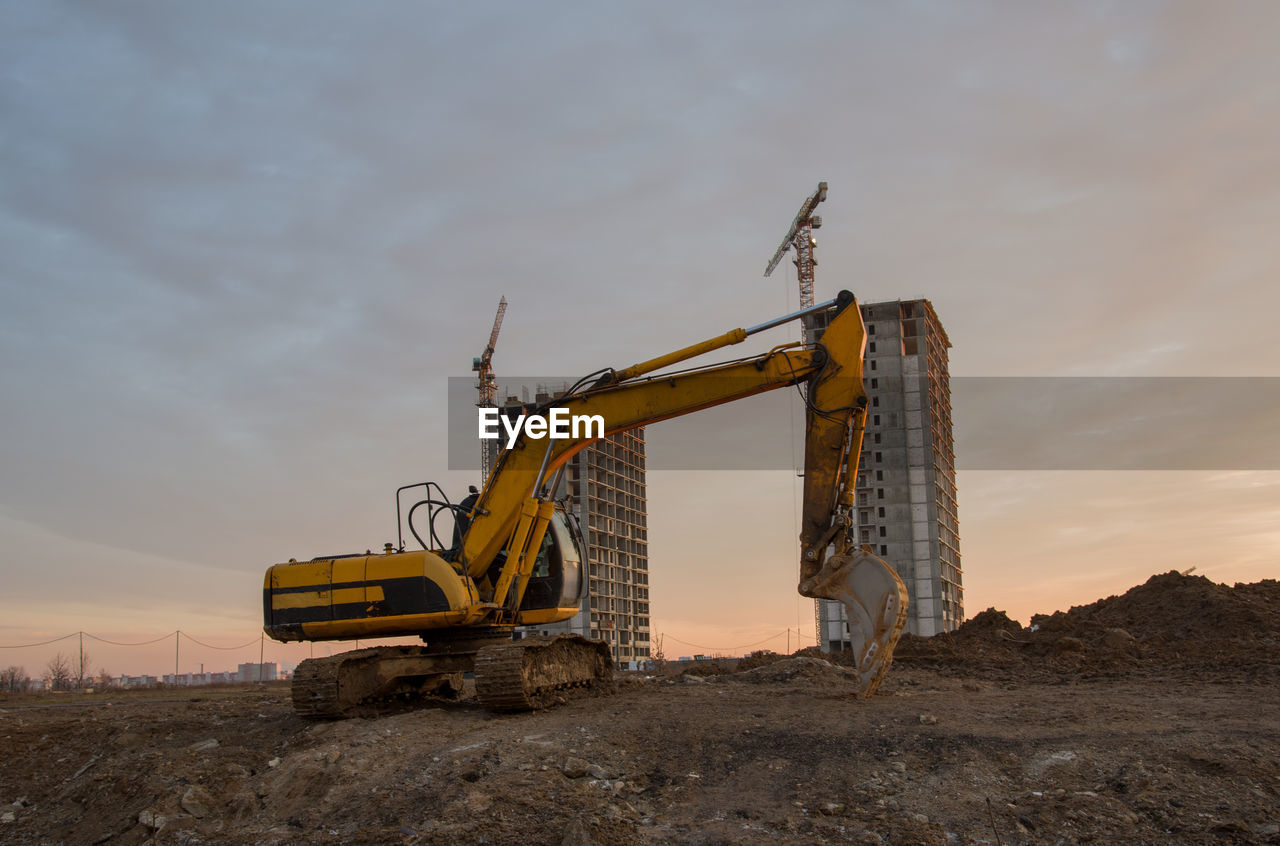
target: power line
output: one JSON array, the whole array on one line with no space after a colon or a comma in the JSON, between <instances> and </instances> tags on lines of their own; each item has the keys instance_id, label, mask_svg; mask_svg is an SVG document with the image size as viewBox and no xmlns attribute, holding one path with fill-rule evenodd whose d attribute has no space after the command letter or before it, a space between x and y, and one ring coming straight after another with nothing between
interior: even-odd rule
<instances>
[{"instance_id":1,"label":"power line","mask_svg":"<svg viewBox=\"0 0 1280 846\"><path fill-rule=\"evenodd\" d=\"M752 646L756 646L785 636L788 633L785 631L774 635L753 643L738 646L716 647L710 647L685 641L665 633L664 637L687 646L714 651L731 651L748 648Z\"/></svg>"},{"instance_id":2,"label":"power line","mask_svg":"<svg viewBox=\"0 0 1280 846\"><path fill-rule=\"evenodd\" d=\"M106 644L123 647L136 647L150 645L171 639L179 635L202 647L227 651L247 648L261 639L256 636L251 640L243 644L235 646L218 646L206 643L184 632L174 631L149 640L134 642L124 642L107 639L87 632L74 632L63 636L40 642L4 645L0 643L0 649L14 649L38 647L81 636Z\"/></svg>"},{"instance_id":3,"label":"power line","mask_svg":"<svg viewBox=\"0 0 1280 846\"><path fill-rule=\"evenodd\" d=\"M81 633L74 631L73 633L50 640L37 643L9 645L0 645L0 648L6 649L27 648L41 646L50 644L75 637Z\"/></svg>"},{"instance_id":4,"label":"power line","mask_svg":"<svg viewBox=\"0 0 1280 846\"><path fill-rule=\"evenodd\" d=\"M118 642L95 636L88 633L83 634L93 640L117 646L130 647L154 644L175 636L175 632L171 632L151 640L133 643Z\"/></svg>"},{"instance_id":5,"label":"power line","mask_svg":"<svg viewBox=\"0 0 1280 846\"><path fill-rule=\"evenodd\" d=\"M243 649L252 645L254 641L261 640L258 636L242 645L226 647L215 646L203 642L195 638L184 632L179 632L181 636L203 647L218 650L222 650L227 651Z\"/></svg>"}]
</instances>

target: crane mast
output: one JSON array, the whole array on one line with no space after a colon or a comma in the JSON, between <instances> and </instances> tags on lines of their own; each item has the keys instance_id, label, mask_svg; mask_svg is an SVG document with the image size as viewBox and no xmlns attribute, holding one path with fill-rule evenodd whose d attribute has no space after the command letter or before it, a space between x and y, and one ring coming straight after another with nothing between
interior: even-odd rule
<instances>
[{"instance_id":1,"label":"crane mast","mask_svg":"<svg viewBox=\"0 0 1280 846\"><path fill-rule=\"evenodd\" d=\"M821 226L821 218L813 213L819 203L825 200L827 195L827 182L820 182L816 191L804 201L787 234L768 264L764 276L769 277L789 248L795 247L796 255L794 262L797 268L801 310L814 306L814 268L817 263L813 255L816 240L811 232ZM812 318L806 318L803 323L804 342L808 343L813 340Z\"/></svg>"},{"instance_id":2,"label":"crane mast","mask_svg":"<svg viewBox=\"0 0 1280 846\"><path fill-rule=\"evenodd\" d=\"M480 357L473 358L472 370L477 373L478 407L496 407L497 382L492 369L492 360L507 305L504 295L500 300L487 346ZM498 441L481 441L481 485L486 482L490 474L496 455Z\"/></svg>"}]
</instances>

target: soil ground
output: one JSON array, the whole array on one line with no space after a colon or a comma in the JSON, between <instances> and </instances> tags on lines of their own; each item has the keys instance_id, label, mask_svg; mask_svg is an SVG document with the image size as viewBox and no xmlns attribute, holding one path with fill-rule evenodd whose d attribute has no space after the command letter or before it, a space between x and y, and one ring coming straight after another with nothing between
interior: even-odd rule
<instances>
[{"instance_id":1,"label":"soil ground","mask_svg":"<svg viewBox=\"0 0 1280 846\"><path fill-rule=\"evenodd\" d=\"M549 711L509 716L489 715L469 700L369 718L308 724L293 715L285 686L47 697L0 702L0 844L256 843L555 844L991 843L1280 843L1280 585L1273 581L1231 588L1171 572L1119 596L1038 620L1034 632L989 610L948 636L904 639L887 680L875 696L861 699L845 668L814 657L764 655L622 678L616 695L578 698Z\"/></svg>"}]
</instances>

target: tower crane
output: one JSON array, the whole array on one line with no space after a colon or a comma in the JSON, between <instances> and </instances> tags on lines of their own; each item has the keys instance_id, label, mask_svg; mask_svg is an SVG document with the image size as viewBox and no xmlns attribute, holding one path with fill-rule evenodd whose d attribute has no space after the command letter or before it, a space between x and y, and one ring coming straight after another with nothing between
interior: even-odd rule
<instances>
[{"instance_id":1,"label":"tower crane","mask_svg":"<svg viewBox=\"0 0 1280 846\"><path fill-rule=\"evenodd\" d=\"M507 305L504 295L500 299L488 343L481 356L473 358L472 370L477 373L478 407L496 407L497 382L492 369L492 360ZM486 484L496 457L497 440L481 441L481 484Z\"/></svg>"},{"instance_id":2,"label":"tower crane","mask_svg":"<svg viewBox=\"0 0 1280 846\"><path fill-rule=\"evenodd\" d=\"M797 268L801 310L814 306L814 268L817 263L812 253L817 242L811 231L821 227L821 217L813 214L818 204L824 201L827 195L827 182L820 182L816 191L804 201L788 232L768 264L764 276L769 277L789 248L794 247L796 252L795 264ZM814 332L811 318L806 318L803 324L804 342L814 341Z\"/></svg>"}]
</instances>

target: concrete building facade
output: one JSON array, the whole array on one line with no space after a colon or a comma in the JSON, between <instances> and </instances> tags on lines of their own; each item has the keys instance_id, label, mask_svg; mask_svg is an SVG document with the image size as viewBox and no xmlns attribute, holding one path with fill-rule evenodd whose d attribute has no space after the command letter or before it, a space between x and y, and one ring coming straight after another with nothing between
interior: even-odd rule
<instances>
[{"instance_id":1,"label":"concrete building facade","mask_svg":"<svg viewBox=\"0 0 1280 846\"><path fill-rule=\"evenodd\" d=\"M895 568L907 586L910 604L906 632L926 636L953 630L964 620L963 595L948 362L949 339L929 300L921 299L864 304L861 308L868 335L864 380L870 403L856 486L855 532L859 543L868 544ZM817 601L817 625L822 649L829 651L847 648L849 637L845 609L837 601Z\"/></svg>"},{"instance_id":2,"label":"concrete building facade","mask_svg":"<svg viewBox=\"0 0 1280 846\"><path fill-rule=\"evenodd\" d=\"M241 683L248 682L276 681L280 678L278 664L274 662L264 663L239 663L236 675L236 681Z\"/></svg>"}]
</instances>

